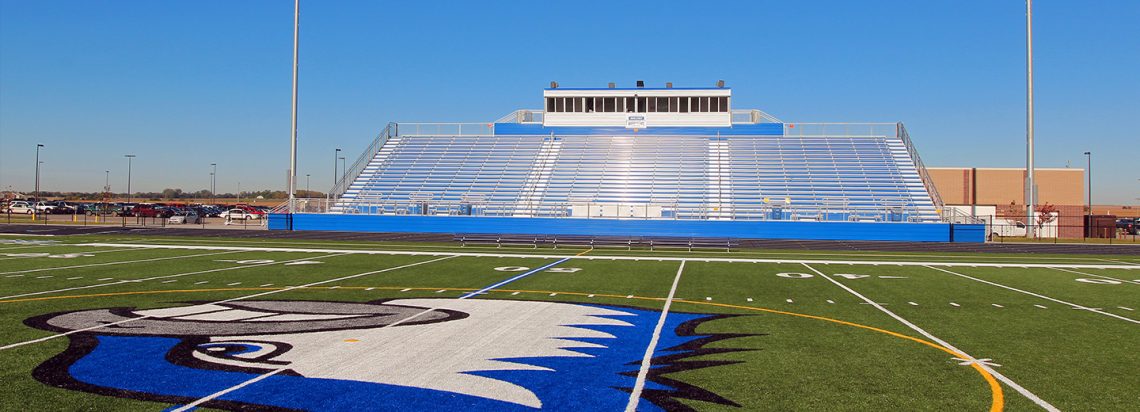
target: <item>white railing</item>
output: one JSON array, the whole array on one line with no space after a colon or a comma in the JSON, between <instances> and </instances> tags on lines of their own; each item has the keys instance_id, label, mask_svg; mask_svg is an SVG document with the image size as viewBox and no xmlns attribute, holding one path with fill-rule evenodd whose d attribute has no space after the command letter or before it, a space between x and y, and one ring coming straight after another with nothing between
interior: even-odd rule
<instances>
[{"instance_id":1,"label":"white railing","mask_svg":"<svg viewBox=\"0 0 1140 412\"><path fill-rule=\"evenodd\" d=\"M396 135L398 127L396 123L389 123L382 132L377 135L368 146L345 173L330 190L327 195L329 199L336 199L340 197L369 163L376 154L390 138Z\"/></svg>"},{"instance_id":2,"label":"white railing","mask_svg":"<svg viewBox=\"0 0 1140 412\"><path fill-rule=\"evenodd\" d=\"M944 209L944 203L934 183L922 161L908 134L904 125L900 121L897 125L897 137L901 139L905 146L909 154L936 209L940 211Z\"/></svg>"},{"instance_id":3,"label":"white railing","mask_svg":"<svg viewBox=\"0 0 1140 412\"><path fill-rule=\"evenodd\" d=\"M397 123L397 135L402 136L473 136L494 135L494 123Z\"/></svg>"}]
</instances>

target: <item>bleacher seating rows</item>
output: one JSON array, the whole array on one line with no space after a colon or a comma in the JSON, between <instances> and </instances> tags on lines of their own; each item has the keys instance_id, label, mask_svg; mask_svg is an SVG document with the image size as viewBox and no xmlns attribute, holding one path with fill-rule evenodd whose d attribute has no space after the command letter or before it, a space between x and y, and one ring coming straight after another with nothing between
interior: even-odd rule
<instances>
[{"instance_id":1,"label":"bleacher seating rows","mask_svg":"<svg viewBox=\"0 0 1140 412\"><path fill-rule=\"evenodd\" d=\"M632 136L530 136L524 135L400 136L389 139L349 187L333 211L363 213L424 213L423 205L450 213L522 216L576 216L591 209L575 209L573 205L619 205L631 208L646 207L648 217L714 219L783 219L840 214L843 221L865 216L876 219L888 212L912 221L938 221L937 212L903 141L894 136L672 136L643 133ZM465 211L458 206L464 202L476 204Z\"/></svg>"}]
</instances>

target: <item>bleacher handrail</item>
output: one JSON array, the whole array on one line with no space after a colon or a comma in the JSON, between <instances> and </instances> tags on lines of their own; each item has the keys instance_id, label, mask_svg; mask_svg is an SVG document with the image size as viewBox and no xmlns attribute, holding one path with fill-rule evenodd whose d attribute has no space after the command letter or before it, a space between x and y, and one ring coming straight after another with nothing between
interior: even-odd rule
<instances>
[{"instance_id":1,"label":"bleacher handrail","mask_svg":"<svg viewBox=\"0 0 1140 412\"><path fill-rule=\"evenodd\" d=\"M940 211L944 209L944 204L931 177L930 176L910 138L908 133L903 123L899 122L897 125L897 131L896 136L901 139L909 154L936 209Z\"/></svg>"},{"instance_id":2,"label":"bleacher handrail","mask_svg":"<svg viewBox=\"0 0 1140 412\"><path fill-rule=\"evenodd\" d=\"M386 127L375 137L369 145L345 172L326 196L330 199L337 199L341 197L350 185L369 163L372 159L380 150L388 140L398 132L398 127L396 123L388 123Z\"/></svg>"}]
</instances>

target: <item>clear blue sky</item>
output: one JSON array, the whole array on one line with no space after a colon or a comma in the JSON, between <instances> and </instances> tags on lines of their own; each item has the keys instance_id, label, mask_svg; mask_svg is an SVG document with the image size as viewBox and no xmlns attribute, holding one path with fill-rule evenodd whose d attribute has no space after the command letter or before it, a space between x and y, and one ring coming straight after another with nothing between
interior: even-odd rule
<instances>
[{"instance_id":1,"label":"clear blue sky","mask_svg":"<svg viewBox=\"0 0 1140 412\"><path fill-rule=\"evenodd\" d=\"M324 191L331 185L334 147L343 147L353 160L387 121L489 121L518 108L539 108L541 89L554 79L566 86L630 85L639 78L653 85L707 86L722 78L734 89L735 108L760 108L788 121L904 121L928 166L1020 167L1024 165L1024 1L792 1L686 2L573 1L551 6L544 2L402 2L302 0L299 175L312 174L312 189ZM0 189L31 190L36 142L45 144L42 186L48 190L98 191L109 169L114 190L125 189L126 153L136 154L133 190L151 191L173 186L191 191L209 187L209 163L219 163L218 190L283 188L288 162L292 1L0 1ZM1084 150L1094 152L1094 194L1096 203L1138 203L1140 188L1140 1L1038 2L1035 6L1037 149L1039 167L1084 167Z\"/></svg>"}]
</instances>

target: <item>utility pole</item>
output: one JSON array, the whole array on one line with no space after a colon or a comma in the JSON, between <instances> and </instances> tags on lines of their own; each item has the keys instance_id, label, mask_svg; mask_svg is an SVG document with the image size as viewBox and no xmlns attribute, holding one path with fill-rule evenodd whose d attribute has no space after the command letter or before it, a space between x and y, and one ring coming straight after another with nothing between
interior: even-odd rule
<instances>
[{"instance_id":1,"label":"utility pole","mask_svg":"<svg viewBox=\"0 0 1140 412\"><path fill-rule=\"evenodd\" d=\"M33 213L38 214L39 210L38 205L41 200L39 192L40 192L40 165L41 163L39 159L40 157L40 149L45 146L42 144L37 144L36 149L35 177L34 188L34 195L36 203L33 206Z\"/></svg>"},{"instance_id":2,"label":"utility pole","mask_svg":"<svg viewBox=\"0 0 1140 412\"><path fill-rule=\"evenodd\" d=\"M1027 151L1026 204L1028 217L1026 224L1028 238L1034 238L1036 222L1035 215L1036 192L1035 183L1034 152L1034 116L1033 93L1033 68L1032 45L1032 0L1026 0L1027 20L1026 32L1027 50Z\"/></svg>"},{"instance_id":3,"label":"utility pole","mask_svg":"<svg viewBox=\"0 0 1140 412\"><path fill-rule=\"evenodd\" d=\"M334 157L334 172L333 176L334 184L334 188L338 184L339 180L337 176L339 172L339 163L340 153L342 149L336 147Z\"/></svg>"},{"instance_id":4,"label":"utility pole","mask_svg":"<svg viewBox=\"0 0 1140 412\"><path fill-rule=\"evenodd\" d=\"M1093 214L1092 209L1092 198L1091 175L1091 151L1083 153L1087 158L1087 167L1086 169L1088 193L1087 196L1088 212L1089 216Z\"/></svg>"},{"instance_id":5,"label":"utility pole","mask_svg":"<svg viewBox=\"0 0 1140 412\"><path fill-rule=\"evenodd\" d=\"M217 163L211 163L211 167L212 169L210 174L211 180L210 190L211 194L211 205L216 203L216 169Z\"/></svg>"},{"instance_id":6,"label":"utility pole","mask_svg":"<svg viewBox=\"0 0 1140 412\"><path fill-rule=\"evenodd\" d=\"M127 154L123 156L128 158L128 169L127 192L127 204L131 203L131 198L132 194L131 189L131 181L132 165L133 159L137 156L133 154Z\"/></svg>"}]
</instances>

